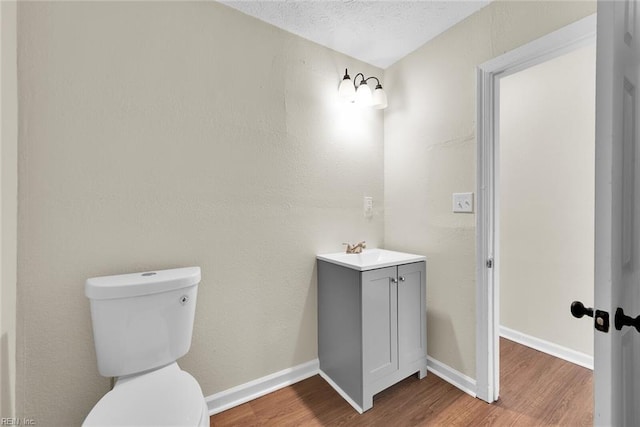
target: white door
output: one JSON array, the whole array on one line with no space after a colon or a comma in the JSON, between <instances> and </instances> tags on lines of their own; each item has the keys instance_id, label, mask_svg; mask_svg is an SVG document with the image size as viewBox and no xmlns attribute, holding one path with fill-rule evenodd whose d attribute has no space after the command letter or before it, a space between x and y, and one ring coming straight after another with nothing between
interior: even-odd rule
<instances>
[{"instance_id":1,"label":"white door","mask_svg":"<svg viewBox=\"0 0 640 427\"><path fill-rule=\"evenodd\" d=\"M640 42L638 6L634 0L598 1L597 32L596 110L595 295L596 323L603 318L602 312L609 312L610 327L608 332L595 331L594 372L595 405L593 422L597 425L622 426L640 426L640 333L634 327L617 325L615 321L623 318L615 312L621 307L625 314L634 318L640 314L640 183L638 131L640 109L637 104L637 93L640 80Z\"/></svg>"}]
</instances>

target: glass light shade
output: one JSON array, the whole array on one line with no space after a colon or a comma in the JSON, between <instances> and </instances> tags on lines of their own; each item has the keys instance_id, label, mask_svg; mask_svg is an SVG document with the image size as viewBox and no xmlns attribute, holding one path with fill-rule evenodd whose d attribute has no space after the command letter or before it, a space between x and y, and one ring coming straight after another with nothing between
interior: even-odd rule
<instances>
[{"instance_id":1,"label":"glass light shade","mask_svg":"<svg viewBox=\"0 0 640 427\"><path fill-rule=\"evenodd\" d=\"M374 91L372 97L372 107L376 109L383 109L387 107L388 105L387 97L385 92L384 91L381 86L378 86Z\"/></svg>"},{"instance_id":2,"label":"glass light shade","mask_svg":"<svg viewBox=\"0 0 640 427\"><path fill-rule=\"evenodd\" d=\"M355 88L353 84L351 78L345 77L340 84L339 89L339 96L343 101L350 102L355 102L356 93Z\"/></svg>"},{"instance_id":3,"label":"glass light shade","mask_svg":"<svg viewBox=\"0 0 640 427\"><path fill-rule=\"evenodd\" d=\"M364 106L372 106L372 96L371 91L367 84L364 82L357 87L355 101L357 105Z\"/></svg>"}]
</instances>

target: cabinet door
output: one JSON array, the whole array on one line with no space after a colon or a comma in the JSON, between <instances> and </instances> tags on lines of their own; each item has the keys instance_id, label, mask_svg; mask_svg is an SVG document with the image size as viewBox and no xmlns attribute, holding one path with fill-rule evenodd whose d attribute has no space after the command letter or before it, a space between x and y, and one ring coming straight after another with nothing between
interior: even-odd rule
<instances>
[{"instance_id":1,"label":"cabinet door","mask_svg":"<svg viewBox=\"0 0 640 427\"><path fill-rule=\"evenodd\" d=\"M362 272L362 317L363 339L363 370L365 382L372 382L397 370L398 366L397 326L397 288L396 277L397 271L396 266Z\"/></svg>"},{"instance_id":2,"label":"cabinet door","mask_svg":"<svg viewBox=\"0 0 640 427\"><path fill-rule=\"evenodd\" d=\"M400 364L411 363L422 358L426 357L426 276L426 262L398 265L398 341Z\"/></svg>"}]
</instances>

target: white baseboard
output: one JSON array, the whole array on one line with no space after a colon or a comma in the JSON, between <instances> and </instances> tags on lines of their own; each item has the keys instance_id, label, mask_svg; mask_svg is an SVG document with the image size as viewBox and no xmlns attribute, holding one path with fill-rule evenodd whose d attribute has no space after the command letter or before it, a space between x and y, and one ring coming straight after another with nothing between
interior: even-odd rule
<instances>
[{"instance_id":1,"label":"white baseboard","mask_svg":"<svg viewBox=\"0 0 640 427\"><path fill-rule=\"evenodd\" d=\"M298 382L317 374L319 371L319 361L316 359L311 361L271 374L232 388L212 395L205 398L207 403L210 416L239 405Z\"/></svg>"},{"instance_id":2,"label":"white baseboard","mask_svg":"<svg viewBox=\"0 0 640 427\"><path fill-rule=\"evenodd\" d=\"M358 413L363 414L363 410L354 400L349 397L347 393L342 390L332 379L321 370L320 369L319 373L322 378L344 399L355 409Z\"/></svg>"},{"instance_id":3,"label":"white baseboard","mask_svg":"<svg viewBox=\"0 0 640 427\"><path fill-rule=\"evenodd\" d=\"M427 355L427 367L428 371L448 382L461 390L475 398L476 396L476 380L467 376L445 364Z\"/></svg>"},{"instance_id":4,"label":"white baseboard","mask_svg":"<svg viewBox=\"0 0 640 427\"><path fill-rule=\"evenodd\" d=\"M271 374L212 395L205 398L209 411L209 415L213 415L242 404L308 378L314 375L319 374L352 406L360 413L363 413L362 409L353 401L329 378L319 369L319 361L316 359L311 361ZM441 362L427 356L427 369L434 374L470 395L476 398L476 381Z\"/></svg>"},{"instance_id":5,"label":"white baseboard","mask_svg":"<svg viewBox=\"0 0 640 427\"><path fill-rule=\"evenodd\" d=\"M537 338L511 329L500 325L499 332L502 337L526 346L551 355L583 367L593 370L593 356L564 347L560 345Z\"/></svg>"}]
</instances>

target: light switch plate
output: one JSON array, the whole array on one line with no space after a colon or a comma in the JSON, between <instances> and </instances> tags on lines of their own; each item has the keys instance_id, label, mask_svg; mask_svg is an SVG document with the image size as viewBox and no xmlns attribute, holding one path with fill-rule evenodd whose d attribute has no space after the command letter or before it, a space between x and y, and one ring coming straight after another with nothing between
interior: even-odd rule
<instances>
[{"instance_id":1,"label":"light switch plate","mask_svg":"<svg viewBox=\"0 0 640 427\"><path fill-rule=\"evenodd\" d=\"M363 208L365 218L371 218L373 215L373 197L364 196L364 204Z\"/></svg>"},{"instance_id":2,"label":"light switch plate","mask_svg":"<svg viewBox=\"0 0 640 427\"><path fill-rule=\"evenodd\" d=\"M474 207L473 192L467 193L453 193L453 213L474 213Z\"/></svg>"}]
</instances>

